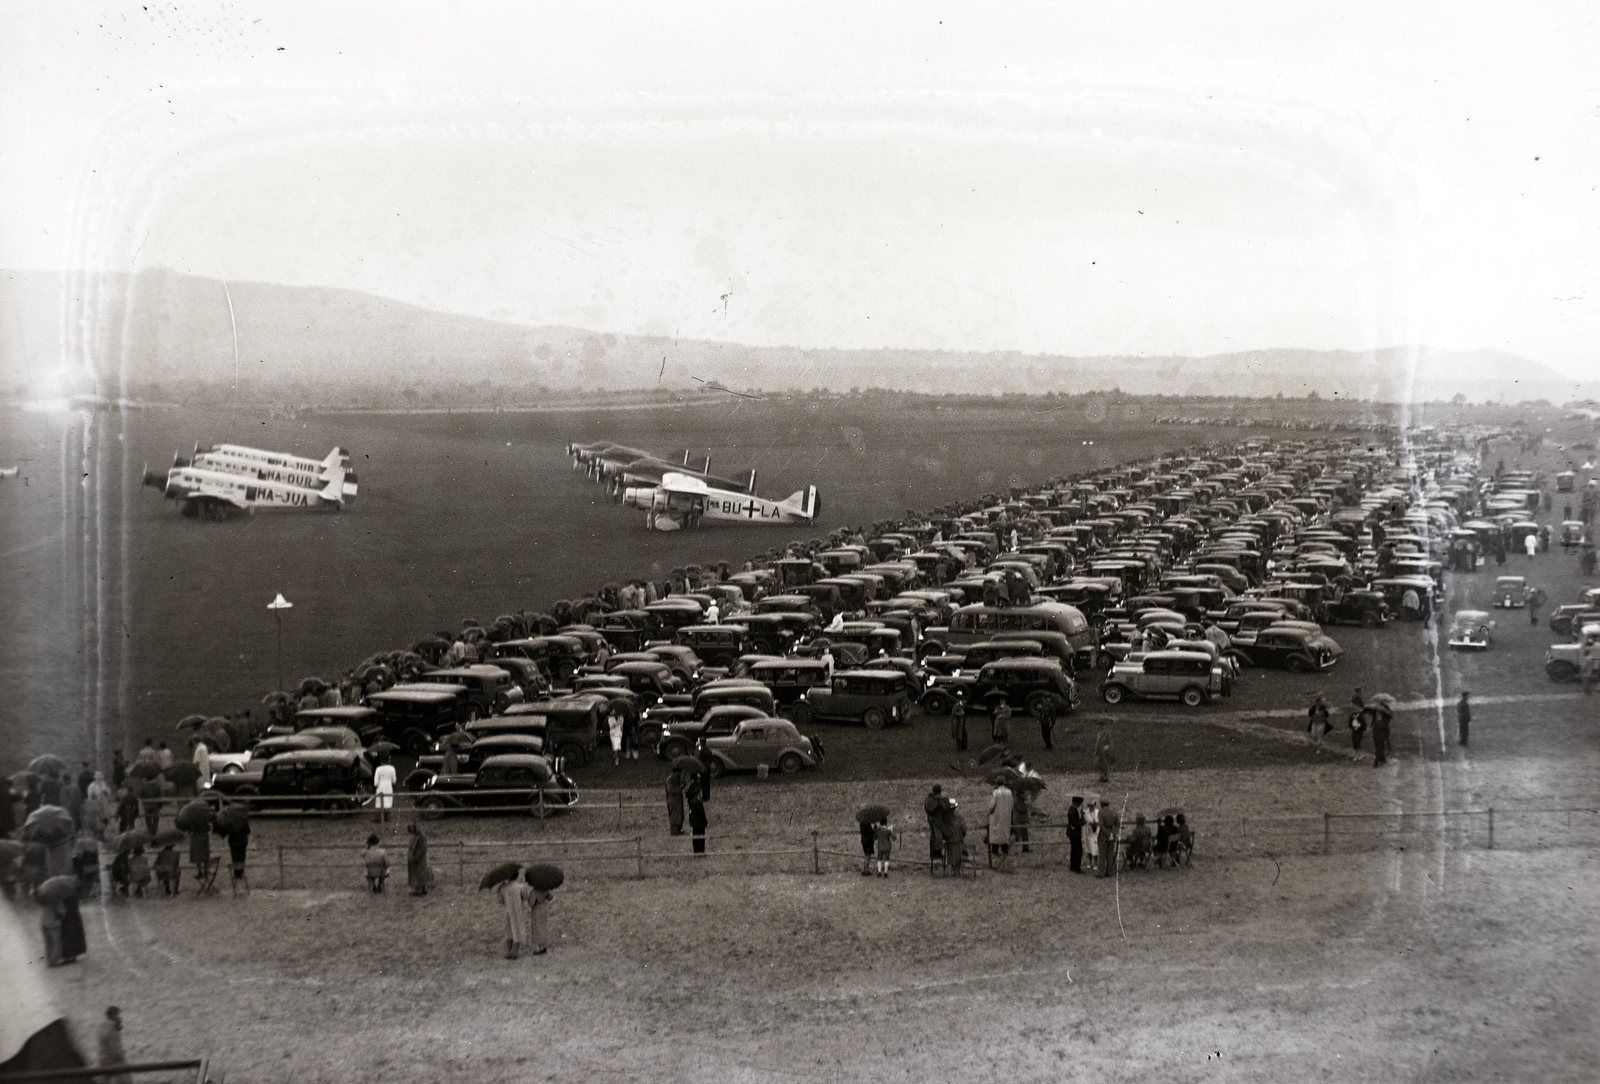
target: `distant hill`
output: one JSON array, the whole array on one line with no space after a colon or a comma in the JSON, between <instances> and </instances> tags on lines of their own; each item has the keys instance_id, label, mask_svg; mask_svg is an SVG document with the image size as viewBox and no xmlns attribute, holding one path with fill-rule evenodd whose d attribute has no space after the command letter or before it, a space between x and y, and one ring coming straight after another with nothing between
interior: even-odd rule
<instances>
[{"instance_id":1,"label":"distant hill","mask_svg":"<svg viewBox=\"0 0 1600 1084\"><path fill-rule=\"evenodd\" d=\"M237 324L239 393L255 398L336 403L355 388L381 385L425 399L444 394L457 401L478 383L511 389L698 388L713 382L732 389L888 388L939 393L1123 391L1134 394L1329 397L1391 401L1449 399L1459 393L1471 401L1600 398L1600 382L1577 382L1531 360L1496 351L1456 352L1399 347L1364 353L1281 349L1200 357L1087 357L910 350L804 350L612 334L567 327L530 327L435 311L356 291L215 280L153 269L132 275L71 276L39 272L0 272L0 393L10 398L45 395L45 377L63 357L93 358L104 395L147 395L195 380L228 387L235 383L234 329Z\"/></svg>"}]
</instances>

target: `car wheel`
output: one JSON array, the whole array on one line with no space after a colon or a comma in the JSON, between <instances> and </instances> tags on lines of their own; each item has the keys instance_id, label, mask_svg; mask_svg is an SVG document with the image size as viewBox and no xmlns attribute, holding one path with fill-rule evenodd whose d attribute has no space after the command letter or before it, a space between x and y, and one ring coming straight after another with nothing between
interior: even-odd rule
<instances>
[{"instance_id":1,"label":"car wheel","mask_svg":"<svg viewBox=\"0 0 1600 1084\"><path fill-rule=\"evenodd\" d=\"M797 753L790 752L784 754L779 761L779 770L786 775L792 775L801 771L804 765L801 757Z\"/></svg>"},{"instance_id":2,"label":"car wheel","mask_svg":"<svg viewBox=\"0 0 1600 1084\"><path fill-rule=\"evenodd\" d=\"M921 710L927 714L941 716L948 715L952 709L953 705L951 698L944 693L936 692L930 692L925 694L920 703Z\"/></svg>"},{"instance_id":3,"label":"car wheel","mask_svg":"<svg viewBox=\"0 0 1600 1084\"><path fill-rule=\"evenodd\" d=\"M242 772L242 768L238 764L230 763L224 767L222 774L236 774Z\"/></svg>"},{"instance_id":4,"label":"car wheel","mask_svg":"<svg viewBox=\"0 0 1600 1084\"><path fill-rule=\"evenodd\" d=\"M1182 690L1180 699L1185 706L1192 708L1200 706L1204 701L1205 697L1203 692L1200 688L1193 686L1189 686Z\"/></svg>"},{"instance_id":5,"label":"car wheel","mask_svg":"<svg viewBox=\"0 0 1600 1084\"><path fill-rule=\"evenodd\" d=\"M552 668L553 675L557 681L566 682L571 679L576 670L575 664L571 660L563 659L557 661Z\"/></svg>"},{"instance_id":6,"label":"car wheel","mask_svg":"<svg viewBox=\"0 0 1600 1084\"><path fill-rule=\"evenodd\" d=\"M887 725L887 714L880 708L870 708L863 715L863 723L869 730L882 730Z\"/></svg>"},{"instance_id":7,"label":"car wheel","mask_svg":"<svg viewBox=\"0 0 1600 1084\"><path fill-rule=\"evenodd\" d=\"M798 701L790 709L790 718L797 728L807 728L814 722L815 714L813 707L807 701Z\"/></svg>"},{"instance_id":8,"label":"car wheel","mask_svg":"<svg viewBox=\"0 0 1600 1084\"><path fill-rule=\"evenodd\" d=\"M944 649L944 645L934 641L925 641L915 648L915 659L920 665L930 656L941 653Z\"/></svg>"},{"instance_id":9,"label":"car wheel","mask_svg":"<svg viewBox=\"0 0 1600 1084\"><path fill-rule=\"evenodd\" d=\"M443 799L436 796L428 796L417 800L416 805L420 816L425 819L437 819L443 815L446 805Z\"/></svg>"},{"instance_id":10,"label":"car wheel","mask_svg":"<svg viewBox=\"0 0 1600 1084\"><path fill-rule=\"evenodd\" d=\"M1369 611L1362 614L1361 626L1367 629L1376 629L1381 623L1379 616L1375 613Z\"/></svg>"},{"instance_id":11,"label":"car wheel","mask_svg":"<svg viewBox=\"0 0 1600 1084\"><path fill-rule=\"evenodd\" d=\"M1122 686L1114 684L1108 684L1102 690L1102 697L1106 703L1114 705L1122 702L1126 694L1126 690Z\"/></svg>"},{"instance_id":12,"label":"car wheel","mask_svg":"<svg viewBox=\"0 0 1600 1084\"><path fill-rule=\"evenodd\" d=\"M1564 660L1558 660L1548 665L1546 669L1547 675L1553 682L1562 683L1572 681L1577 675L1577 668Z\"/></svg>"},{"instance_id":13,"label":"car wheel","mask_svg":"<svg viewBox=\"0 0 1600 1084\"><path fill-rule=\"evenodd\" d=\"M1110 671L1115 664L1115 657L1108 652L1099 652L1095 658L1095 668L1101 670Z\"/></svg>"},{"instance_id":14,"label":"car wheel","mask_svg":"<svg viewBox=\"0 0 1600 1084\"><path fill-rule=\"evenodd\" d=\"M569 768L579 768L587 764L587 754L581 745L574 743L568 743L561 746L558 750L558 754L562 757Z\"/></svg>"},{"instance_id":15,"label":"car wheel","mask_svg":"<svg viewBox=\"0 0 1600 1084\"><path fill-rule=\"evenodd\" d=\"M409 731L403 736L402 743L405 752L412 757L420 757L428 752L432 743L427 736L419 731Z\"/></svg>"},{"instance_id":16,"label":"car wheel","mask_svg":"<svg viewBox=\"0 0 1600 1084\"><path fill-rule=\"evenodd\" d=\"M1293 673L1305 673L1315 668L1309 662L1300 656L1290 656L1285 662L1285 669Z\"/></svg>"},{"instance_id":17,"label":"car wheel","mask_svg":"<svg viewBox=\"0 0 1600 1084\"><path fill-rule=\"evenodd\" d=\"M661 741L662 733L662 728L658 725L651 726L647 725L640 725L640 742L646 748L653 748Z\"/></svg>"},{"instance_id":18,"label":"car wheel","mask_svg":"<svg viewBox=\"0 0 1600 1084\"><path fill-rule=\"evenodd\" d=\"M708 757L706 766L708 774L714 779L722 777L725 774L726 768L725 764L717 757Z\"/></svg>"},{"instance_id":19,"label":"car wheel","mask_svg":"<svg viewBox=\"0 0 1600 1084\"><path fill-rule=\"evenodd\" d=\"M1060 704L1056 697L1046 694L1039 694L1030 698L1027 703L1027 709L1030 715L1036 718L1040 716L1047 705L1060 711Z\"/></svg>"},{"instance_id":20,"label":"car wheel","mask_svg":"<svg viewBox=\"0 0 1600 1084\"><path fill-rule=\"evenodd\" d=\"M690 748L687 743L674 740L663 745L659 751L661 756L670 761L690 753Z\"/></svg>"}]
</instances>

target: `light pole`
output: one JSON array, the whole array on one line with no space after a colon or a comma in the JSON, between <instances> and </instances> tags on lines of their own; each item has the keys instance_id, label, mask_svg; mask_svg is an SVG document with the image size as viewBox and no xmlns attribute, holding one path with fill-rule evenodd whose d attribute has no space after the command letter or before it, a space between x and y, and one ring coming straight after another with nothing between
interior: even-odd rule
<instances>
[{"instance_id":1,"label":"light pole","mask_svg":"<svg viewBox=\"0 0 1600 1084\"><path fill-rule=\"evenodd\" d=\"M284 685L283 676L282 631L281 619L283 611L292 608L293 604L284 598L281 592L276 594L275 599L267 605L268 609L274 612L277 628L278 691L283 691Z\"/></svg>"}]
</instances>

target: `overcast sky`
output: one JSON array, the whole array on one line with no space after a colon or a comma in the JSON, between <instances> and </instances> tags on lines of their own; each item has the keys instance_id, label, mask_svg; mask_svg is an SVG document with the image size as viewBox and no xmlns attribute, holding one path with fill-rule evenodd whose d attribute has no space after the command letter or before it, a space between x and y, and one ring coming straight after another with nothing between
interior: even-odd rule
<instances>
[{"instance_id":1,"label":"overcast sky","mask_svg":"<svg viewBox=\"0 0 1600 1084\"><path fill-rule=\"evenodd\" d=\"M1593 3L992 5L716 5L138 2L93 4L0 0L0 267L90 270L164 267L207 276L359 289L435 308L526 323L800 346L911 346L1081 354L1204 354L1265 347L1363 348L1412 342L1514 351L1578 376L1599 376L1600 40Z\"/></svg>"}]
</instances>

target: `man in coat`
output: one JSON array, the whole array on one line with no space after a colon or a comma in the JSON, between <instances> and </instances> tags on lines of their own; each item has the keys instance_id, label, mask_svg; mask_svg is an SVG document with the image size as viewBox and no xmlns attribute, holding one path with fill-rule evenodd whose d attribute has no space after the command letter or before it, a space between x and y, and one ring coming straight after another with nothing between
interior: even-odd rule
<instances>
[{"instance_id":1,"label":"man in coat","mask_svg":"<svg viewBox=\"0 0 1600 1084\"><path fill-rule=\"evenodd\" d=\"M991 718L991 739L994 744L1003 745L1009 741L1009 725L1012 711L1008 702L1001 699L994 707Z\"/></svg>"},{"instance_id":2,"label":"man in coat","mask_svg":"<svg viewBox=\"0 0 1600 1084\"><path fill-rule=\"evenodd\" d=\"M1390 740L1390 727L1392 715L1381 702L1375 709L1372 727L1372 733L1375 755L1375 766L1380 766L1386 763Z\"/></svg>"},{"instance_id":3,"label":"man in coat","mask_svg":"<svg viewBox=\"0 0 1600 1084\"><path fill-rule=\"evenodd\" d=\"M955 743L957 751L966 751L968 738L966 713L964 702L957 697L951 708L951 733Z\"/></svg>"},{"instance_id":4,"label":"man in coat","mask_svg":"<svg viewBox=\"0 0 1600 1084\"><path fill-rule=\"evenodd\" d=\"M1013 792L1002 783L996 786L991 796L987 824L990 865L1002 872L1013 872L1009 867L1012 820L1015 800Z\"/></svg>"},{"instance_id":5,"label":"man in coat","mask_svg":"<svg viewBox=\"0 0 1600 1084\"><path fill-rule=\"evenodd\" d=\"M407 873L409 890L412 896L422 896L427 894L428 882L427 839L416 823L412 822L406 826L409 837L407 856Z\"/></svg>"},{"instance_id":6,"label":"man in coat","mask_svg":"<svg viewBox=\"0 0 1600 1084\"><path fill-rule=\"evenodd\" d=\"M1096 732L1094 751L1094 762L1099 774L1099 781L1103 783L1109 782L1109 770L1112 754L1111 740L1105 724L1102 720Z\"/></svg>"},{"instance_id":7,"label":"man in coat","mask_svg":"<svg viewBox=\"0 0 1600 1084\"><path fill-rule=\"evenodd\" d=\"M1469 692L1463 691L1457 705L1457 711L1459 744L1465 747L1468 743L1471 714L1469 702Z\"/></svg>"},{"instance_id":8,"label":"man in coat","mask_svg":"<svg viewBox=\"0 0 1600 1084\"><path fill-rule=\"evenodd\" d=\"M684 828L684 773L673 772L668 775L665 788L670 831L671 836L683 834Z\"/></svg>"},{"instance_id":9,"label":"man in coat","mask_svg":"<svg viewBox=\"0 0 1600 1084\"><path fill-rule=\"evenodd\" d=\"M1044 748L1048 750L1053 748L1053 734L1057 720L1057 712L1054 697L1044 697L1040 699L1039 709L1037 714Z\"/></svg>"},{"instance_id":10,"label":"man in coat","mask_svg":"<svg viewBox=\"0 0 1600 1084\"><path fill-rule=\"evenodd\" d=\"M1069 871L1081 875L1083 854L1082 830L1085 820L1083 813L1083 797L1073 795L1067 817L1067 828L1070 846Z\"/></svg>"},{"instance_id":11,"label":"man in coat","mask_svg":"<svg viewBox=\"0 0 1600 1084\"><path fill-rule=\"evenodd\" d=\"M929 828L930 872L944 861L944 842L948 829L949 808L948 799L942 794L942 785L935 783L924 801L924 809Z\"/></svg>"}]
</instances>

